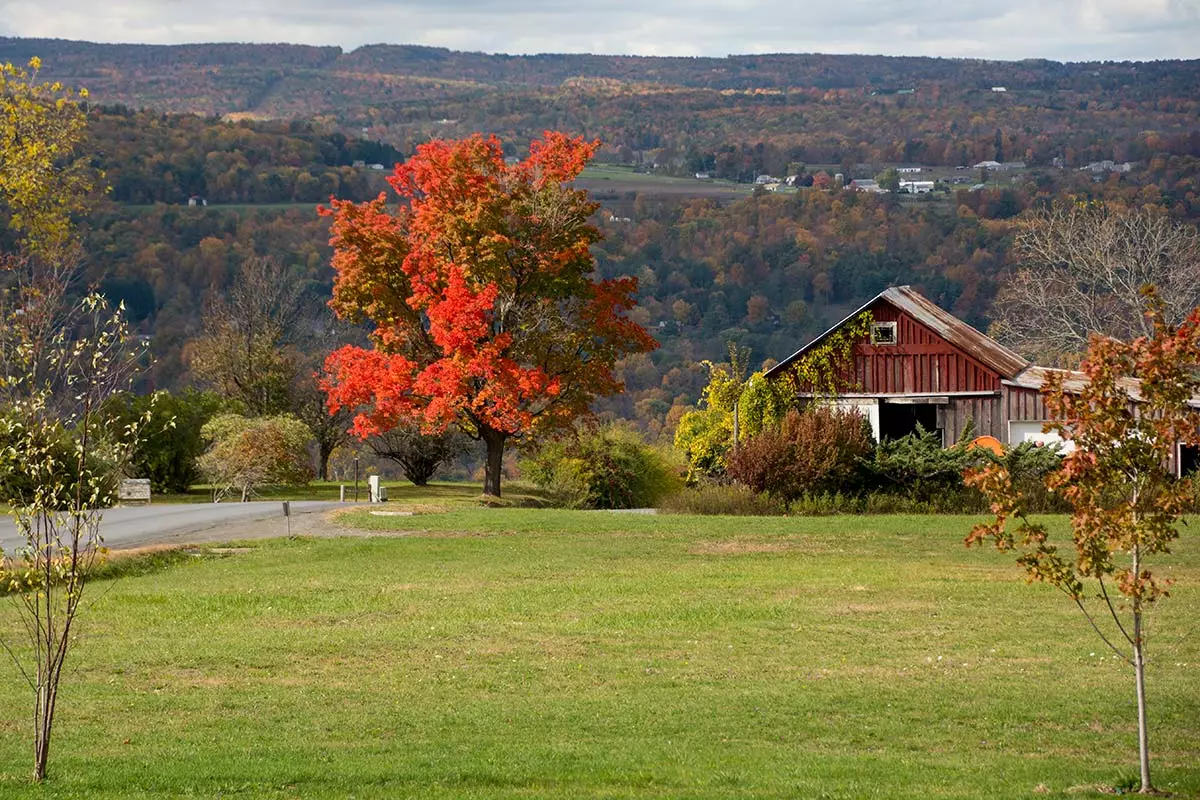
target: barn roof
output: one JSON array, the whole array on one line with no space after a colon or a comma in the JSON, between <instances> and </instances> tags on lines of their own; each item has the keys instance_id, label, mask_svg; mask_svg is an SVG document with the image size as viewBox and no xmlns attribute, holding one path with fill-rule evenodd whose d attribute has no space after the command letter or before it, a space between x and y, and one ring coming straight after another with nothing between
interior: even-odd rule
<instances>
[{"instance_id":1,"label":"barn roof","mask_svg":"<svg viewBox=\"0 0 1200 800\"><path fill-rule=\"evenodd\" d=\"M906 285L888 288L867 302L829 329L768 371L767 378L778 374L847 323L878 301L883 300L914 319L982 364L992 369L1005 379L1012 380L1031 365L1024 358L954 316Z\"/></svg>"}]
</instances>

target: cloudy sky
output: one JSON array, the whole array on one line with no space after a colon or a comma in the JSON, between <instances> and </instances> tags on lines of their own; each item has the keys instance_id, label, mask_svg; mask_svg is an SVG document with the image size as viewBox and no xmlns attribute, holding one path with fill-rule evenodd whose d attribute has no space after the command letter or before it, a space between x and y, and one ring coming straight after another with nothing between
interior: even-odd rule
<instances>
[{"instance_id":1,"label":"cloudy sky","mask_svg":"<svg viewBox=\"0 0 1200 800\"><path fill-rule=\"evenodd\" d=\"M953 56L1011 59L1038 57L1066 60L1200 58L1200 0L657 0L337 0L0 0L0 34L113 42L170 43L224 41L335 44L348 49L367 43L412 43L505 53L578 52L721 56L732 53L807 52Z\"/></svg>"}]
</instances>

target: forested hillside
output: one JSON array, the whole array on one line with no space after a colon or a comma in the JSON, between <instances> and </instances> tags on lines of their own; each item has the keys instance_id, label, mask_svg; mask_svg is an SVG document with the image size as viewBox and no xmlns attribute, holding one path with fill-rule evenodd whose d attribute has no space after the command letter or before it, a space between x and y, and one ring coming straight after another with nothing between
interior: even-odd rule
<instances>
[{"instance_id":1,"label":"forested hillside","mask_svg":"<svg viewBox=\"0 0 1200 800\"><path fill-rule=\"evenodd\" d=\"M910 283L973 324L986 327L996 283L1006 268L1014 221L1027 209L1057 196L1163 209L1178 220L1200 220L1200 62L1074 64L818 55L737 56L723 59L484 55L418 47L376 46L353 50L276 45L117 46L43 40L0 39L0 60L44 59L43 75L90 89L89 128L96 161L111 189L89 225L87 278L126 302L157 358L151 383L170 388L189 383L188 352L208 297L224 292L249 256L278 256L317 307L330 291L328 227L314 209L329 198L365 199L386 188L386 171L429 138L496 132L514 156L547 127L601 138L600 168L580 180L600 200L598 262L605 275L635 275L641 281L640 319L663 344L656 352L628 360L621 369L629 390L605 407L658 433L695 400L706 376L699 359L720 359L731 338L753 348L755 359L781 358L854 305L890 284ZM919 197L848 192L838 184L904 165L921 168L937 190ZM774 193L753 184L763 174L796 179ZM975 167L985 161L1004 162L1004 169Z\"/></svg>"}]
</instances>

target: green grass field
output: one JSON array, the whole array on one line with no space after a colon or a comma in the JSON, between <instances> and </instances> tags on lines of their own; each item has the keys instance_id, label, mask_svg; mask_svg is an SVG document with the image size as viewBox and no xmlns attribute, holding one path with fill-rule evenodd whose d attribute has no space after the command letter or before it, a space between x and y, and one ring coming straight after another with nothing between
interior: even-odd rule
<instances>
[{"instance_id":1,"label":"green grass field","mask_svg":"<svg viewBox=\"0 0 1200 800\"><path fill-rule=\"evenodd\" d=\"M972 520L964 517L709 518L462 507L403 519L351 512L348 519L381 529L377 537L256 541L235 554L176 554L157 571L96 584L67 681L48 787L28 786L27 699L11 666L0 668L0 797L493 798L929 798L1088 797L1135 776L1134 706L1130 671L1107 656L1078 613L1049 588L1027 586L1007 557L960 544ZM1178 581L1171 596L1154 614L1149 685L1156 783L1184 798L1200 794L1200 645L1194 630L1200 607L1200 546L1189 530L1166 571ZM9 608L0 626L11 641L19 624Z\"/></svg>"}]
</instances>

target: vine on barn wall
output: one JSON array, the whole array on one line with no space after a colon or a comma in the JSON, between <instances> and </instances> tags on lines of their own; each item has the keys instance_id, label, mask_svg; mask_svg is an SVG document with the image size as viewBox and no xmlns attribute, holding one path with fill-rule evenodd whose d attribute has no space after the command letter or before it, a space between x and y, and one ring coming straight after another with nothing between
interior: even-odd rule
<instances>
[{"instance_id":1,"label":"vine on barn wall","mask_svg":"<svg viewBox=\"0 0 1200 800\"><path fill-rule=\"evenodd\" d=\"M849 379L853 373L855 345L869 335L873 318L871 311L865 311L831 334L820 344L795 362L785 374L793 392L810 392L816 395L834 396L846 390L860 388L857 383L850 384Z\"/></svg>"}]
</instances>

